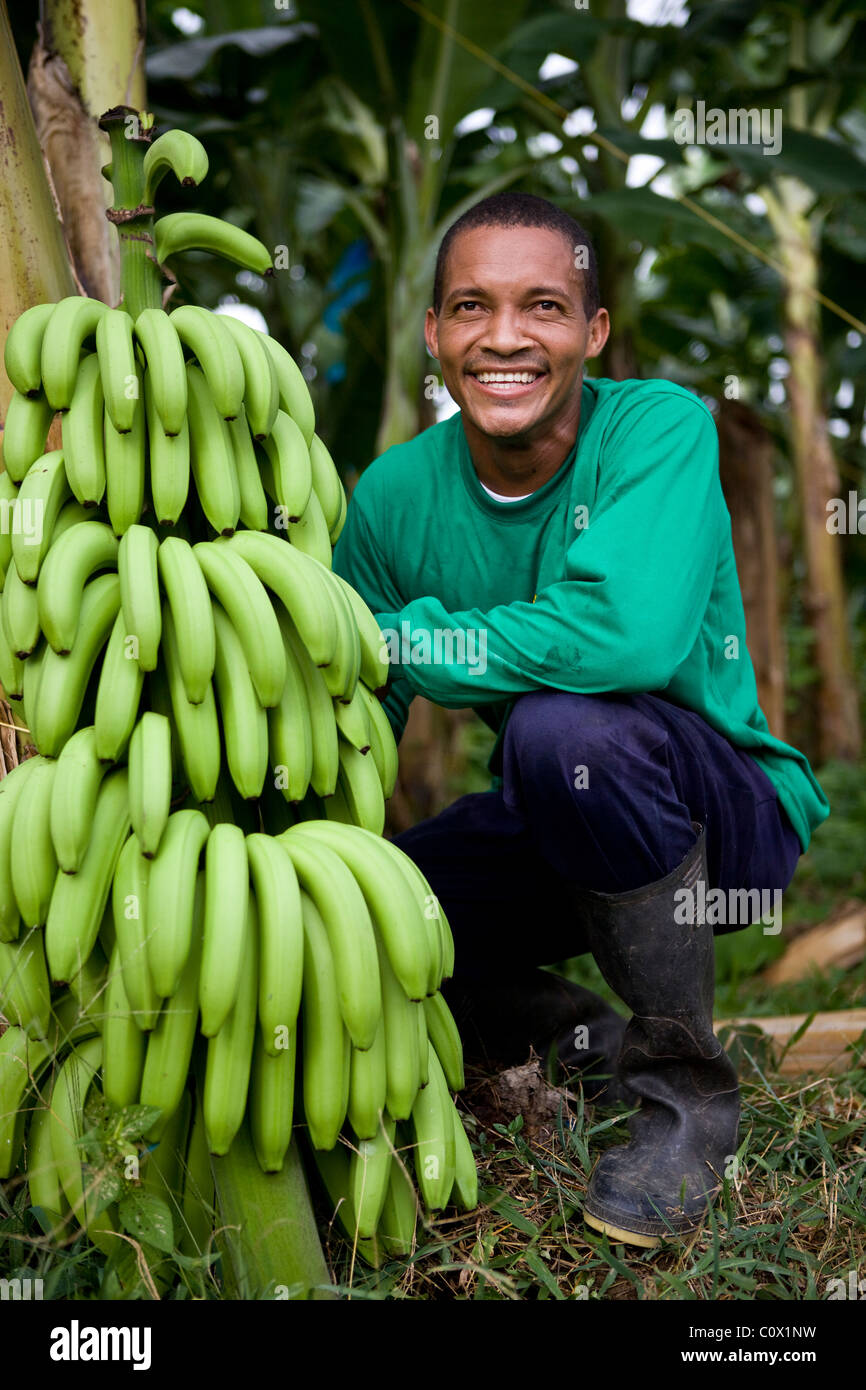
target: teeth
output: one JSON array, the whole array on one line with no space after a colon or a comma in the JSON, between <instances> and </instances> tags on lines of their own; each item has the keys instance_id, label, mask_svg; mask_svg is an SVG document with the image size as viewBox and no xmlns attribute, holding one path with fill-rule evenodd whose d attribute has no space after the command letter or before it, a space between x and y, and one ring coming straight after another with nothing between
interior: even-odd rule
<instances>
[{"instance_id":1,"label":"teeth","mask_svg":"<svg viewBox=\"0 0 866 1390\"><path fill-rule=\"evenodd\" d=\"M508 383L517 383L528 384L536 379L539 373L526 371L522 372L484 372L475 374L479 381L485 384Z\"/></svg>"}]
</instances>

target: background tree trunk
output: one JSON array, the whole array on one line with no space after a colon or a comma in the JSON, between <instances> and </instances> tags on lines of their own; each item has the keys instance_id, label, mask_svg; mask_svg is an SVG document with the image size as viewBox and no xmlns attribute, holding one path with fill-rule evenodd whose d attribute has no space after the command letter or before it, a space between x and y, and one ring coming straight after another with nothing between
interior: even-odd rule
<instances>
[{"instance_id":1,"label":"background tree trunk","mask_svg":"<svg viewBox=\"0 0 866 1390\"><path fill-rule=\"evenodd\" d=\"M748 646L755 672L759 701L773 735L785 739L785 652L780 613L777 539L773 487L773 441L754 410L741 401L722 399L719 403L720 480L731 517L733 542L746 619Z\"/></svg>"}]
</instances>

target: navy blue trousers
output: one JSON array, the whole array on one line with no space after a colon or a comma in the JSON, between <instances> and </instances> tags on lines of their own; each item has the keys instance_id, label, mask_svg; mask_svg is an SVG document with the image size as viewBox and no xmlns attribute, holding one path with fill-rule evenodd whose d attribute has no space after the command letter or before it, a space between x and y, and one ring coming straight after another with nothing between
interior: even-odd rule
<instances>
[{"instance_id":1,"label":"navy blue trousers","mask_svg":"<svg viewBox=\"0 0 866 1390\"><path fill-rule=\"evenodd\" d=\"M800 842L769 778L750 756L712 729L698 714L651 694L575 694L544 688L524 695L515 702L502 748L502 790L465 795L441 813L401 833L394 841L420 866L447 915L457 944L455 979L484 979L494 961L516 966L549 964L587 952L575 903L575 887L616 894L655 882L677 868L695 842L694 820L706 827L708 888L766 890L770 899L789 885L801 852ZM725 921L715 932L734 930L749 923Z\"/></svg>"}]
</instances>

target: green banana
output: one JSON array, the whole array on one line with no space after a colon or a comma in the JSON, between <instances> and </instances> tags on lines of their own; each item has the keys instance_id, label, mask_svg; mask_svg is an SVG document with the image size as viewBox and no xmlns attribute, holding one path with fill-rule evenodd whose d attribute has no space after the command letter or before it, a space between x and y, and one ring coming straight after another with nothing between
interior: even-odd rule
<instances>
[{"instance_id":1,"label":"green banana","mask_svg":"<svg viewBox=\"0 0 866 1390\"><path fill-rule=\"evenodd\" d=\"M42 344L46 328L55 308L54 302L33 305L18 316L7 334L4 350L4 363L7 375L14 389L25 396L34 396L40 392L42 383L41 358Z\"/></svg>"},{"instance_id":2,"label":"green banana","mask_svg":"<svg viewBox=\"0 0 866 1390\"><path fill-rule=\"evenodd\" d=\"M220 1155L227 1153L243 1121L250 1082L250 1075L256 1031L256 1012L258 977L258 932L255 898L249 895L245 935L242 954L242 969L237 996L232 1009L221 1030L209 1040L203 1095L203 1111L210 1153Z\"/></svg>"},{"instance_id":3,"label":"green banana","mask_svg":"<svg viewBox=\"0 0 866 1390\"><path fill-rule=\"evenodd\" d=\"M22 922L28 928L44 925L57 874L57 860L50 831L50 811L56 764L46 760L33 770L16 803L11 842L12 883Z\"/></svg>"},{"instance_id":4,"label":"green banana","mask_svg":"<svg viewBox=\"0 0 866 1390\"><path fill-rule=\"evenodd\" d=\"M244 373L244 404L246 417L252 437L260 441L267 437L271 432L279 405L279 388L276 370L272 358L263 341L263 335L229 313L221 316L224 324L231 334L240 355Z\"/></svg>"},{"instance_id":5,"label":"green banana","mask_svg":"<svg viewBox=\"0 0 866 1390\"><path fill-rule=\"evenodd\" d=\"M280 400L280 408L296 422L309 450L315 430L315 414L308 387L300 368L285 348L269 335L263 335L263 342L272 358L276 370Z\"/></svg>"},{"instance_id":6,"label":"green banana","mask_svg":"<svg viewBox=\"0 0 866 1390\"><path fill-rule=\"evenodd\" d=\"M104 420L104 448L106 491L106 504L113 532L119 537L131 526L139 521L144 506L147 437L145 421L146 409L139 401L128 432L118 432L106 409ZM134 363L133 377L140 396L142 389L141 369Z\"/></svg>"},{"instance_id":7,"label":"green banana","mask_svg":"<svg viewBox=\"0 0 866 1390\"><path fill-rule=\"evenodd\" d=\"M289 524L287 531L289 542L330 569L332 558L332 549L327 525L318 496L314 489L310 494L307 504L301 516L297 522Z\"/></svg>"},{"instance_id":8,"label":"green banana","mask_svg":"<svg viewBox=\"0 0 866 1390\"><path fill-rule=\"evenodd\" d=\"M240 493L240 520L245 529L267 531L269 522L268 498L263 484L258 460L243 406L240 415L228 425L231 438L235 465Z\"/></svg>"},{"instance_id":9,"label":"green banana","mask_svg":"<svg viewBox=\"0 0 866 1390\"><path fill-rule=\"evenodd\" d=\"M336 572L332 571L332 576L344 593L352 609L361 645L361 658L360 677L372 692L385 686L389 678L389 659L387 646L373 614L355 590Z\"/></svg>"},{"instance_id":10,"label":"green banana","mask_svg":"<svg viewBox=\"0 0 866 1390\"><path fill-rule=\"evenodd\" d=\"M53 1089L48 1124L53 1158L65 1198L79 1224L90 1232L93 1208L93 1193L85 1191L82 1167L83 1155L78 1143L84 1131L84 1107L90 1087L96 1079L103 1057L103 1040L98 1036L72 1047L68 1057L58 1072Z\"/></svg>"},{"instance_id":11,"label":"green banana","mask_svg":"<svg viewBox=\"0 0 866 1390\"><path fill-rule=\"evenodd\" d=\"M281 605L277 612L286 660L286 680L279 703L268 712L268 735L271 766L275 776L275 783L288 801L300 801L310 785L313 766L313 733L304 667L318 675L304 649L302 664L287 634L288 618Z\"/></svg>"},{"instance_id":12,"label":"green banana","mask_svg":"<svg viewBox=\"0 0 866 1390\"><path fill-rule=\"evenodd\" d=\"M148 710L138 721L130 737L128 753L129 790L131 823L143 855L151 860L157 852L170 812L172 770L170 722L164 715Z\"/></svg>"},{"instance_id":13,"label":"green banana","mask_svg":"<svg viewBox=\"0 0 866 1390\"><path fill-rule=\"evenodd\" d=\"M280 1172L292 1138L294 1090L296 1053L296 1032L292 1027L287 1046L274 1056L269 1055L257 1037L254 1044L250 1085L249 1114L251 1135L259 1163L264 1172Z\"/></svg>"},{"instance_id":14,"label":"green banana","mask_svg":"<svg viewBox=\"0 0 866 1390\"><path fill-rule=\"evenodd\" d=\"M382 996L386 1059L386 1107L392 1118L402 1120L409 1118L419 1089L420 1079L420 1059L418 1055L418 1030L413 1008L419 1007L411 1003L393 971L387 952L379 937L377 938Z\"/></svg>"},{"instance_id":15,"label":"green banana","mask_svg":"<svg viewBox=\"0 0 866 1390\"><path fill-rule=\"evenodd\" d=\"M152 205L155 194L162 180L169 171L173 172L183 187L194 187L204 181L208 171L208 158L205 148L197 138L186 131L174 129L163 133L150 145L144 157L143 168L145 182L144 193L144 204Z\"/></svg>"},{"instance_id":16,"label":"green banana","mask_svg":"<svg viewBox=\"0 0 866 1390\"><path fill-rule=\"evenodd\" d=\"M67 655L71 650L77 634L85 584L99 570L117 567L118 543L109 526L100 522L76 522L58 536L56 531L40 571L37 587L39 622L50 646L58 655Z\"/></svg>"},{"instance_id":17,"label":"green banana","mask_svg":"<svg viewBox=\"0 0 866 1390\"><path fill-rule=\"evenodd\" d=\"M355 878L339 855L325 844L304 833L304 825L298 825L276 837L290 855L301 886L314 901L325 925L334 963L341 1013L353 1045L363 1050L373 1045L382 1008L376 942L371 917L363 894Z\"/></svg>"},{"instance_id":18,"label":"green banana","mask_svg":"<svg viewBox=\"0 0 866 1390\"><path fill-rule=\"evenodd\" d=\"M87 959L96 941L108 899L115 869L122 846L130 831L128 807L128 777L126 768L116 768L105 777L97 798L91 826L91 839L78 871L74 874L58 873L45 925L45 946L51 977L54 982L72 981Z\"/></svg>"},{"instance_id":19,"label":"green banana","mask_svg":"<svg viewBox=\"0 0 866 1390\"><path fill-rule=\"evenodd\" d=\"M378 1131L381 1112L385 1109L387 1096L387 1060L385 1042L385 1025L383 1017L379 1023L373 1046L364 1052L352 1048L348 1110L348 1118L357 1137L362 1140L373 1138Z\"/></svg>"},{"instance_id":20,"label":"green banana","mask_svg":"<svg viewBox=\"0 0 866 1390\"><path fill-rule=\"evenodd\" d=\"M101 761L116 762L125 751L138 718L144 676L135 655L122 610L117 616L107 644L98 680L94 717L95 741L97 754Z\"/></svg>"},{"instance_id":21,"label":"green banana","mask_svg":"<svg viewBox=\"0 0 866 1390\"><path fill-rule=\"evenodd\" d=\"M257 833L247 836L246 846L259 927L259 950L258 1012L262 1046L268 1055L277 1056L285 1049L289 1037L293 1035L300 1007L303 983L304 928L299 882L292 861L274 837Z\"/></svg>"},{"instance_id":22,"label":"green banana","mask_svg":"<svg viewBox=\"0 0 866 1390\"><path fill-rule=\"evenodd\" d=\"M171 526L177 523L186 505L189 491L190 459L189 427L186 414L187 398L186 372L181 356L181 370L183 374L183 416L177 433L170 435L164 428L156 402L158 388L150 381L150 370L146 371L144 379L145 413L148 438L149 479L154 515L160 526Z\"/></svg>"},{"instance_id":23,"label":"green banana","mask_svg":"<svg viewBox=\"0 0 866 1390\"><path fill-rule=\"evenodd\" d=\"M384 1204L390 1180L396 1123L392 1118L385 1118L373 1138L360 1140L351 1162L352 1197L356 1216L357 1229L362 1237L371 1238L375 1235Z\"/></svg>"},{"instance_id":24,"label":"green banana","mask_svg":"<svg viewBox=\"0 0 866 1390\"><path fill-rule=\"evenodd\" d=\"M361 657L360 639L349 602L342 589L333 583L331 570L323 566L322 571L325 577L325 588L335 613L337 636L337 644L332 663L321 672L328 690L332 697L348 702L353 697L360 673Z\"/></svg>"},{"instance_id":25,"label":"green banana","mask_svg":"<svg viewBox=\"0 0 866 1390\"><path fill-rule=\"evenodd\" d=\"M243 557L261 580L281 600L298 631L302 642L315 666L327 666L334 658L337 643L336 616L325 587L328 573L300 552L275 535L249 531L239 531L228 542L229 547Z\"/></svg>"},{"instance_id":26,"label":"green banana","mask_svg":"<svg viewBox=\"0 0 866 1390\"><path fill-rule=\"evenodd\" d=\"M312 471L308 448L298 424L283 410L279 410L270 433L261 444L271 466L270 479L272 483L274 500L284 512L284 523L299 522L306 509L312 494Z\"/></svg>"},{"instance_id":27,"label":"green banana","mask_svg":"<svg viewBox=\"0 0 866 1390\"><path fill-rule=\"evenodd\" d=\"M3 465L13 482L21 483L31 467L43 453L55 411L42 394L30 397L14 391L9 402L2 434Z\"/></svg>"},{"instance_id":28,"label":"green banana","mask_svg":"<svg viewBox=\"0 0 866 1390\"><path fill-rule=\"evenodd\" d=\"M336 466L325 444L317 434L313 434L309 447L314 492L317 496L328 532L332 531L339 521L345 498L345 492Z\"/></svg>"},{"instance_id":29,"label":"green banana","mask_svg":"<svg viewBox=\"0 0 866 1390\"><path fill-rule=\"evenodd\" d=\"M56 757L75 729L92 669L117 617L120 604L120 586L116 573L97 576L84 587L78 631L68 655L59 655L50 648L46 649L42 665L34 714L39 749L47 756Z\"/></svg>"},{"instance_id":30,"label":"green banana","mask_svg":"<svg viewBox=\"0 0 866 1390\"><path fill-rule=\"evenodd\" d=\"M179 644L171 611L166 611L164 615L162 643L173 718L177 734L177 740L186 779L197 801L208 802L214 799L221 765L221 742L214 692L210 681L204 688L204 698L197 704L192 704L188 699L181 668Z\"/></svg>"},{"instance_id":31,"label":"green banana","mask_svg":"<svg viewBox=\"0 0 866 1390\"><path fill-rule=\"evenodd\" d=\"M13 563L8 571L0 600L2 607L2 621L6 638L12 653L22 660L35 651L42 633L37 592L33 586L25 584L19 575L17 568Z\"/></svg>"},{"instance_id":32,"label":"green banana","mask_svg":"<svg viewBox=\"0 0 866 1390\"><path fill-rule=\"evenodd\" d=\"M244 395L244 367L233 336L226 326L224 316L194 305L185 305L174 310L169 316L182 344L189 349L198 362L206 382L209 394L219 415L228 420L237 418L242 408Z\"/></svg>"},{"instance_id":33,"label":"green banana","mask_svg":"<svg viewBox=\"0 0 866 1390\"><path fill-rule=\"evenodd\" d=\"M340 735L362 755L366 755L371 749L371 732L369 718L363 698L357 691L350 702L344 702L337 699L333 701L335 719Z\"/></svg>"},{"instance_id":34,"label":"green banana","mask_svg":"<svg viewBox=\"0 0 866 1390\"><path fill-rule=\"evenodd\" d=\"M55 306L44 332L41 350L41 373L44 391L54 410L64 411L70 407L79 375L79 359L86 340L94 334L100 318L107 312L107 305L99 300L73 295L60 300Z\"/></svg>"},{"instance_id":35,"label":"green banana","mask_svg":"<svg viewBox=\"0 0 866 1390\"><path fill-rule=\"evenodd\" d=\"M418 1092L412 1112L412 1121L416 1140L415 1167L418 1184L428 1209L434 1211L443 1209L448 1201L455 1177L455 1156L454 1123L452 1118L453 1106L442 1069L432 1045L428 1043L429 1084Z\"/></svg>"},{"instance_id":36,"label":"green banana","mask_svg":"<svg viewBox=\"0 0 866 1390\"><path fill-rule=\"evenodd\" d=\"M374 759L365 756L345 740L341 740L339 752L339 782L356 824L379 836L384 833L385 815L384 794Z\"/></svg>"},{"instance_id":37,"label":"green banana","mask_svg":"<svg viewBox=\"0 0 866 1390\"><path fill-rule=\"evenodd\" d=\"M211 592L230 620L240 642L246 664L259 702L263 708L274 707L279 701L286 679L286 660L281 632L271 599L257 575L241 556L224 544L203 541L192 548Z\"/></svg>"},{"instance_id":38,"label":"green banana","mask_svg":"<svg viewBox=\"0 0 866 1390\"><path fill-rule=\"evenodd\" d=\"M108 963L101 941L97 939L90 953L69 982L69 992L76 1001L80 1018L89 1020L93 1026L93 1031L101 1034L105 1015L105 1000L108 984Z\"/></svg>"},{"instance_id":39,"label":"green banana","mask_svg":"<svg viewBox=\"0 0 866 1390\"><path fill-rule=\"evenodd\" d=\"M12 559L12 541L15 530L21 528L24 522L21 510L18 506L19 485L15 483L4 469L0 474L0 587L5 580L5 576Z\"/></svg>"},{"instance_id":40,"label":"green banana","mask_svg":"<svg viewBox=\"0 0 866 1390\"><path fill-rule=\"evenodd\" d=\"M237 998L243 964L242 957L246 934L250 874L244 833L237 825L219 822L211 829L207 843L205 861L205 903L202 956L199 989L201 1016L201 1033L211 1038L222 1028Z\"/></svg>"},{"instance_id":41,"label":"green banana","mask_svg":"<svg viewBox=\"0 0 866 1390\"><path fill-rule=\"evenodd\" d=\"M114 875L112 889L112 907L117 949L124 979L124 987L135 1022L142 1031L149 1031L156 1026L160 1010L160 999L153 986L147 956L147 893L150 864L140 852L136 836L130 836L122 848Z\"/></svg>"},{"instance_id":42,"label":"green banana","mask_svg":"<svg viewBox=\"0 0 866 1390\"><path fill-rule=\"evenodd\" d=\"M452 1114L455 1154L455 1167L452 1197L458 1207L466 1212L473 1209L478 1205L478 1171L471 1144L464 1128L460 1114L452 1103Z\"/></svg>"},{"instance_id":43,"label":"green banana","mask_svg":"<svg viewBox=\"0 0 866 1390\"><path fill-rule=\"evenodd\" d=\"M169 315L164 309L148 308L140 312L135 321L134 331L146 359L145 386L145 400L150 403L163 433L170 437L179 436L185 427L187 404L187 388L183 347ZM148 415L148 431L152 432L151 419Z\"/></svg>"},{"instance_id":44,"label":"green banana","mask_svg":"<svg viewBox=\"0 0 866 1390\"><path fill-rule=\"evenodd\" d=\"M220 709L228 768L232 780L243 798L247 800L257 799L261 794L268 768L268 735L267 716L257 697L241 642L234 625L221 607L214 602L214 623L216 635L216 658L214 682Z\"/></svg>"},{"instance_id":45,"label":"green banana","mask_svg":"<svg viewBox=\"0 0 866 1390\"><path fill-rule=\"evenodd\" d=\"M13 887L11 847L18 802L29 779L37 767L46 762L39 754L12 767L0 781L0 941L9 942L16 940L20 929L20 915Z\"/></svg>"},{"instance_id":46,"label":"green banana","mask_svg":"<svg viewBox=\"0 0 866 1390\"><path fill-rule=\"evenodd\" d=\"M99 505L104 495L106 485L105 464L104 398L98 358L94 352L84 358L80 368L68 412L63 424L63 449L67 476L71 490L78 502L87 507Z\"/></svg>"},{"instance_id":47,"label":"green banana","mask_svg":"<svg viewBox=\"0 0 866 1390\"><path fill-rule=\"evenodd\" d=\"M126 992L119 950L116 946L109 964L109 975L102 1035L104 1046L104 1057L102 1077L104 1096L113 1105L119 1107L133 1104L138 1100L144 1065L146 1042L145 1036L136 1022Z\"/></svg>"},{"instance_id":48,"label":"green banana","mask_svg":"<svg viewBox=\"0 0 866 1390\"><path fill-rule=\"evenodd\" d=\"M21 700L23 696L24 670L24 663L12 650L6 633L4 624L0 620L0 685L3 695L9 700Z\"/></svg>"},{"instance_id":49,"label":"green banana","mask_svg":"<svg viewBox=\"0 0 866 1390\"><path fill-rule=\"evenodd\" d=\"M161 1138L170 1120L181 1104L185 1091L196 1034L202 930L204 907L204 872L196 876L193 885L188 954L176 988L164 1004L155 1027L149 1034L140 1094L140 1104L158 1106L163 1113L148 1133L148 1137Z\"/></svg>"},{"instance_id":50,"label":"green banana","mask_svg":"<svg viewBox=\"0 0 866 1390\"><path fill-rule=\"evenodd\" d=\"M329 538L332 546L335 546L344 527L347 515L347 499L344 492L342 499L340 513L337 522L329 531Z\"/></svg>"},{"instance_id":51,"label":"green banana","mask_svg":"<svg viewBox=\"0 0 866 1390\"><path fill-rule=\"evenodd\" d=\"M418 1213L418 1203L412 1182L401 1163L394 1161L391 1167L389 1182L377 1230L377 1238L386 1253L394 1257L403 1257L413 1254L415 1247L415 1235Z\"/></svg>"},{"instance_id":52,"label":"green banana","mask_svg":"<svg viewBox=\"0 0 866 1390\"><path fill-rule=\"evenodd\" d=\"M69 1209L59 1178L51 1147L50 1117L54 1083L50 1082L43 1093L43 1101L35 1107L29 1124L27 1176L30 1203L44 1232L49 1235L58 1227Z\"/></svg>"},{"instance_id":53,"label":"green banana","mask_svg":"<svg viewBox=\"0 0 866 1390\"><path fill-rule=\"evenodd\" d=\"M292 620L285 614L280 617L281 630L286 643L287 657L294 657L306 691L305 706L310 721L311 743L311 767L309 781L315 793L321 797L330 797L336 790L339 771L339 739L332 700L325 685L322 673L314 664Z\"/></svg>"},{"instance_id":54,"label":"green banana","mask_svg":"<svg viewBox=\"0 0 866 1390\"><path fill-rule=\"evenodd\" d=\"M219 218L201 214L183 212L164 216L154 223L155 248L157 260L162 263L169 257L186 250L195 249L209 251L259 275L271 274L273 270L270 254L260 241L241 229Z\"/></svg>"},{"instance_id":55,"label":"green banana","mask_svg":"<svg viewBox=\"0 0 866 1390\"><path fill-rule=\"evenodd\" d=\"M51 1025L50 990L42 932L34 928L15 942L0 942L0 1011L9 1021L25 1030L29 1035L42 1039L48 1036Z\"/></svg>"},{"instance_id":56,"label":"green banana","mask_svg":"<svg viewBox=\"0 0 866 1390\"><path fill-rule=\"evenodd\" d=\"M170 814L157 854L151 862L148 884L146 929L148 962L155 990L163 998L170 999L176 992L195 938L202 928L194 926L194 906L199 858L208 836L210 828L204 815L199 810L185 809Z\"/></svg>"},{"instance_id":57,"label":"green banana","mask_svg":"<svg viewBox=\"0 0 866 1390\"><path fill-rule=\"evenodd\" d=\"M304 932L303 993L301 1013L303 1048L302 1080L304 1112L311 1142L315 1149L333 1149L345 1118L347 1101L343 1077L346 1057L350 1054L351 1044L341 1017L335 970L326 928L313 899L302 890L301 896Z\"/></svg>"},{"instance_id":58,"label":"green banana","mask_svg":"<svg viewBox=\"0 0 866 1390\"><path fill-rule=\"evenodd\" d=\"M22 694L22 714L26 722L25 727L30 730L30 742L37 746L41 741L39 737L36 716L37 701L43 666L48 650L46 642L41 642L27 661L23 663Z\"/></svg>"},{"instance_id":59,"label":"green banana","mask_svg":"<svg viewBox=\"0 0 866 1390\"><path fill-rule=\"evenodd\" d=\"M26 584L36 584L41 566L52 542L52 535L59 512L70 495L62 451L56 450L41 456L31 467L20 485L17 501L17 514L26 520L12 534L12 554L20 577Z\"/></svg>"},{"instance_id":60,"label":"green banana","mask_svg":"<svg viewBox=\"0 0 866 1390\"><path fill-rule=\"evenodd\" d=\"M465 1082L462 1045L457 1025L449 1008L441 993L437 991L434 995L424 999L424 1009L428 1036L440 1061L450 1090L457 1091L463 1089Z\"/></svg>"},{"instance_id":61,"label":"green banana","mask_svg":"<svg viewBox=\"0 0 866 1390\"><path fill-rule=\"evenodd\" d=\"M366 709L369 723L371 752L378 774L384 798L389 799L394 792L399 768L397 747L390 723L381 702L369 689L362 680L358 681L357 692Z\"/></svg>"},{"instance_id":62,"label":"green banana","mask_svg":"<svg viewBox=\"0 0 866 1390\"><path fill-rule=\"evenodd\" d=\"M182 682L189 702L196 705L205 699L215 668L215 634L212 607L206 579L192 547L180 537L169 537L160 544L158 554L158 568L165 592L177 641L177 654Z\"/></svg>"},{"instance_id":63,"label":"green banana","mask_svg":"<svg viewBox=\"0 0 866 1390\"><path fill-rule=\"evenodd\" d=\"M99 790L109 767L97 756L94 726L84 726L75 732L63 747L55 765L50 808L50 832L58 866L63 873L72 874L79 870L91 840L94 813Z\"/></svg>"},{"instance_id":64,"label":"green banana","mask_svg":"<svg viewBox=\"0 0 866 1390\"><path fill-rule=\"evenodd\" d=\"M156 669L162 629L162 613L159 580L158 560L159 542L153 530L148 526L131 524L121 537L118 550L118 572L120 583L121 608L126 635L135 639L137 663L142 673Z\"/></svg>"},{"instance_id":65,"label":"green banana","mask_svg":"<svg viewBox=\"0 0 866 1390\"><path fill-rule=\"evenodd\" d=\"M187 364L189 434L191 467L201 508L208 522L220 534L231 535L236 529L240 513L240 489L231 437L227 423L222 419L210 393L209 385L201 369L193 364Z\"/></svg>"},{"instance_id":66,"label":"green banana","mask_svg":"<svg viewBox=\"0 0 866 1390\"><path fill-rule=\"evenodd\" d=\"M132 430L136 414L141 414L140 401L140 377L135 358L132 316L123 309L108 308L100 318L95 333L96 349L107 417L117 433L124 434Z\"/></svg>"},{"instance_id":67,"label":"green banana","mask_svg":"<svg viewBox=\"0 0 866 1390\"><path fill-rule=\"evenodd\" d=\"M296 839L315 842L338 856L363 895L370 916L387 950L392 967L406 995L413 1000L423 999L426 994L430 968L428 939L419 902L403 873L400 858L407 858L401 851L378 836L355 826L346 826L327 821L301 823L286 834L289 843Z\"/></svg>"}]
</instances>

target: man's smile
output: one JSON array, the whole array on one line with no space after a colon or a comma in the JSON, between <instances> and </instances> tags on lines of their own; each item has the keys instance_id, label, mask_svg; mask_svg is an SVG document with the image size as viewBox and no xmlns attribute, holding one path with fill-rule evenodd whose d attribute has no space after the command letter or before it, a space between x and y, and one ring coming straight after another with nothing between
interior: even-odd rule
<instances>
[{"instance_id":1,"label":"man's smile","mask_svg":"<svg viewBox=\"0 0 866 1390\"><path fill-rule=\"evenodd\" d=\"M547 376L547 372L532 368L519 369L466 371L466 375L484 395L499 397L522 397L532 392Z\"/></svg>"}]
</instances>

